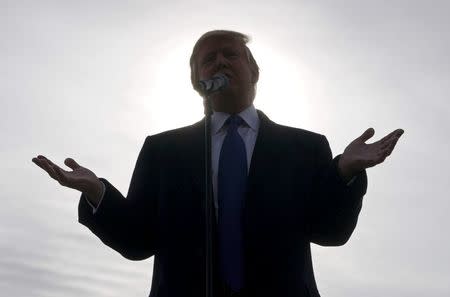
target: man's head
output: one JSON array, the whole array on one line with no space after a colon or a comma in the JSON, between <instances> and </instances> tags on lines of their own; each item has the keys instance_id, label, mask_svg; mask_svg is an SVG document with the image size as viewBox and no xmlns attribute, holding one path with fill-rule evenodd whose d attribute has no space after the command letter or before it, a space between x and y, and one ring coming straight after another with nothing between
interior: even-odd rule
<instances>
[{"instance_id":1,"label":"man's head","mask_svg":"<svg viewBox=\"0 0 450 297\"><path fill-rule=\"evenodd\" d=\"M211 97L214 110L230 113L237 113L251 105L255 97L256 87L259 77L259 68L256 62L246 44L249 40L248 36L238 32L223 30L214 30L203 34L195 44L190 60L191 74L191 82L194 88L199 94L203 96L198 84L199 80L208 79L218 72L220 72L228 76L230 80L229 86L225 89L219 92L213 93Z\"/></svg>"}]
</instances>

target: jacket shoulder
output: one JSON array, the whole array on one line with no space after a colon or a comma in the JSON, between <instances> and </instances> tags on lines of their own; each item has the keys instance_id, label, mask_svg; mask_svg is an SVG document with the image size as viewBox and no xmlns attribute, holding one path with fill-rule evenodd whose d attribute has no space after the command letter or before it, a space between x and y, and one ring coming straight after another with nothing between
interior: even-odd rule
<instances>
[{"instance_id":1,"label":"jacket shoulder","mask_svg":"<svg viewBox=\"0 0 450 297\"><path fill-rule=\"evenodd\" d=\"M278 124L274 123L273 128L274 132L280 137L292 142L298 143L299 142L303 144L317 145L324 142L328 144L326 137L322 134L312 131L301 128L292 127Z\"/></svg>"},{"instance_id":2,"label":"jacket shoulder","mask_svg":"<svg viewBox=\"0 0 450 297\"><path fill-rule=\"evenodd\" d=\"M200 121L191 125L173 129L161 132L151 135L147 135L145 139L145 144L150 145L155 145L167 148L182 145L190 142L203 136L203 128L202 121Z\"/></svg>"},{"instance_id":3,"label":"jacket shoulder","mask_svg":"<svg viewBox=\"0 0 450 297\"><path fill-rule=\"evenodd\" d=\"M276 138L283 139L290 141L298 141L310 143L314 143L321 142L325 139L326 140L325 136L319 133L312 131L300 128L293 127L279 124L269 119L269 117L262 112L263 111L258 110L258 114L261 121L262 125L268 128L272 135L276 135Z\"/></svg>"}]
</instances>

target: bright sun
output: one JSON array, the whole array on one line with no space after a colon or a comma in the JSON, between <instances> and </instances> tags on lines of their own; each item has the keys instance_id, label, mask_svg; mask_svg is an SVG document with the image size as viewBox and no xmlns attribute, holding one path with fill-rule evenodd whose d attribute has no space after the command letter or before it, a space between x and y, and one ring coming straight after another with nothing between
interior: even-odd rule
<instances>
[{"instance_id":1,"label":"bright sun","mask_svg":"<svg viewBox=\"0 0 450 297\"><path fill-rule=\"evenodd\" d=\"M301 64L300 58L288 56L279 49L264 45L248 44L260 67L260 79L257 86L257 93L254 104L257 108L262 110L274 120L285 125L298 126L310 125L315 118L311 111L312 94L308 90L320 89L318 86L319 82L309 68ZM138 81L145 81L145 77L153 78L146 82L147 86L143 93L138 96L144 99L144 110L151 119L151 132L155 133L191 124L203 118L203 107L202 98L193 90L190 80L189 57L191 49L190 44L186 43L171 49L164 54L158 55L163 58L155 63L146 65L147 69L138 74Z\"/></svg>"}]
</instances>

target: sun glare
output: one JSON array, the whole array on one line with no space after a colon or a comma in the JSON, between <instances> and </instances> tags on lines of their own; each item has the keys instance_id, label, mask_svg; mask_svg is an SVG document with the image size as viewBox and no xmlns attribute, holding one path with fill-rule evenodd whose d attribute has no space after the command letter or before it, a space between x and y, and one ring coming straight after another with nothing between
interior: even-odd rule
<instances>
[{"instance_id":1,"label":"sun glare","mask_svg":"<svg viewBox=\"0 0 450 297\"><path fill-rule=\"evenodd\" d=\"M256 108L262 110L275 121L285 125L308 128L315 125L320 117L314 112L321 109L319 100L321 87L321 82L316 74L298 57L290 55L281 49L260 43L249 45L260 67L260 79L258 83L255 104ZM151 53L160 56L159 60L152 58L136 74L136 80L146 86L137 88L141 91L134 92L133 97L140 98L139 104L143 105L143 110L147 123L151 126L148 131L151 134L188 125L196 122L203 117L203 107L202 98L193 90L190 80L189 56L191 49L190 45L186 42L168 50L161 48L165 53Z\"/></svg>"},{"instance_id":2,"label":"sun glare","mask_svg":"<svg viewBox=\"0 0 450 297\"><path fill-rule=\"evenodd\" d=\"M279 48L272 47L268 45L260 44L252 49L260 67L260 77L255 104L259 108L268 114L276 121L286 125L297 126L310 126L316 117L313 112L314 106L312 106L314 97L316 96L315 91L320 89L319 86L320 82L317 77L306 64L302 62L300 57L295 57L283 51Z\"/></svg>"},{"instance_id":3,"label":"sun glare","mask_svg":"<svg viewBox=\"0 0 450 297\"><path fill-rule=\"evenodd\" d=\"M137 112L144 118L146 123L150 127L146 130L149 134L153 134L167 130L189 125L199 120L203 117L203 108L202 99L193 89L190 82L189 55L191 50L187 45L181 44L174 48L167 46L167 49L163 47L151 53L152 56L142 62L146 65L139 66L140 70L135 73L137 83L134 84L132 95L135 99L141 110Z\"/></svg>"}]
</instances>

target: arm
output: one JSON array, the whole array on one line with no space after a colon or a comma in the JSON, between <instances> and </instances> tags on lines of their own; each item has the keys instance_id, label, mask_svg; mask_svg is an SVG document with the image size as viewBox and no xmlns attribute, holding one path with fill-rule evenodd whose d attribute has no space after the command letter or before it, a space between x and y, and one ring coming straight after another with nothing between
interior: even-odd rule
<instances>
[{"instance_id":1,"label":"arm","mask_svg":"<svg viewBox=\"0 0 450 297\"><path fill-rule=\"evenodd\" d=\"M131 180L128 194L126 198L112 185L105 178L99 178L105 184L105 191L101 202L94 214L91 205L87 202L87 198L84 193L81 196L79 204L79 222L87 227L107 245L120 253L125 257L132 260L138 260L145 259L155 254L157 243L157 229L156 225L157 211L157 201L159 178L158 146L153 143L151 137L147 137L141 150L138 157Z\"/></svg>"},{"instance_id":2,"label":"arm","mask_svg":"<svg viewBox=\"0 0 450 297\"><path fill-rule=\"evenodd\" d=\"M323 246L337 246L345 244L350 237L356 225L358 217L362 204L362 200L367 188L367 178L366 171L364 170L354 175L354 179L349 183L343 180L338 169L338 165L341 155L336 156L333 160L330 147L326 137L322 136L317 149L316 160L316 169L313 188L309 206L309 237L310 241Z\"/></svg>"},{"instance_id":3,"label":"arm","mask_svg":"<svg viewBox=\"0 0 450 297\"><path fill-rule=\"evenodd\" d=\"M362 206L362 198L367 189L367 180L366 169L382 163L392 152L398 140L405 131L401 129L396 129L381 139L371 144L366 144L367 140L373 136L375 132L373 128L369 128L364 133L349 144L341 155L336 156L331 162L331 152L328 142L324 136L321 137L316 158L316 172L314 180L313 193L311 198L309 236L311 241L323 245L343 245L348 241L356 225L359 213Z\"/></svg>"}]
</instances>

